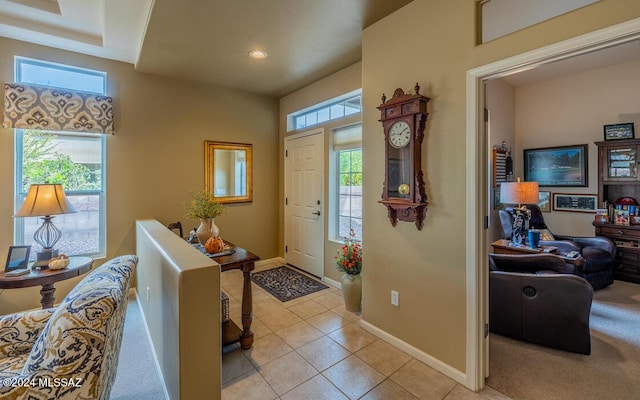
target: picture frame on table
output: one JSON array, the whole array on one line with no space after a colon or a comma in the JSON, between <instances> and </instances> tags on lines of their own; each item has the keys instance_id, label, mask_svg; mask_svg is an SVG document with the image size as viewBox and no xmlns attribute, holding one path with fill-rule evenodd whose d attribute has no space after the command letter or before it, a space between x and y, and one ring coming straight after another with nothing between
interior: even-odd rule
<instances>
[{"instance_id":1,"label":"picture frame on table","mask_svg":"<svg viewBox=\"0 0 640 400\"><path fill-rule=\"evenodd\" d=\"M527 149L523 149L524 157L524 181L537 181L540 186L588 187L588 144L575 145L554 147Z\"/></svg>"},{"instance_id":2,"label":"picture frame on table","mask_svg":"<svg viewBox=\"0 0 640 400\"><path fill-rule=\"evenodd\" d=\"M628 210L620 210L616 209L615 211L614 209L614 224L619 225L630 225L629 212Z\"/></svg>"},{"instance_id":3,"label":"picture frame on table","mask_svg":"<svg viewBox=\"0 0 640 400\"><path fill-rule=\"evenodd\" d=\"M25 246L10 246L5 267L5 272L22 269L27 269L29 262L29 257L31 248L30 244Z\"/></svg>"},{"instance_id":4,"label":"picture frame on table","mask_svg":"<svg viewBox=\"0 0 640 400\"><path fill-rule=\"evenodd\" d=\"M553 211L560 211L581 212L590 213L596 213L598 202L598 198L597 194L575 194L553 193Z\"/></svg>"},{"instance_id":5,"label":"picture frame on table","mask_svg":"<svg viewBox=\"0 0 640 400\"><path fill-rule=\"evenodd\" d=\"M547 191L539 191L539 200L538 205L541 211L544 212L551 212L551 192Z\"/></svg>"},{"instance_id":6,"label":"picture frame on table","mask_svg":"<svg viewBox=\"0 0 640 400\"><path fill-rule=\"evenodd\" d=\"M634 123L622 123L620 124L611 124L603 126L604 137L604 141L615 140L634 139Z\"/></svg>"}]
</instances>

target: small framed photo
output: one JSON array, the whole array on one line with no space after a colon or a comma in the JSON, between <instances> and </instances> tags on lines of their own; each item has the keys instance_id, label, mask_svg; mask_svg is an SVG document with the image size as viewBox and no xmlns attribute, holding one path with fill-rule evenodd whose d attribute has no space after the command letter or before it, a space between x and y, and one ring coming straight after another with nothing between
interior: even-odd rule
<instances>
[{"instance_id":1,"label":"small framed photo","mask_svg":"<svg viewBox=\"0 0 640 400\"><path fill-rule=\"evenodd\" d=\"M630 225L640 225L640 215L630 215Z\"/></svg>"},{"instance_id":2,"label":"small framed photo","mask_svg":"<svg viewBox=\"0 0 640 400\"><path fill-rule=\"evenodd\" d=\"M501 209L503 205L500 202L500 187L496 187L492 189L493 191L493 208L496 209Z\"/></svg>"},{"instance_id":3,"label":"small framed photo","mask_svg":"<svg viewBox=\"0 0 640 400\"><path fill-rule=\"evenodd\" d=\"M5 267L6 272L19 269L28 269L29 258L31 246L10 246L9 249L7 260Z\"/></svg>"},{"instance_id":4,"label":"small framed photo","mask_svg":"<svg viewBox=\"0 0 640 400\"><path fill-rule=\"evenodd\" d=\"M604 140L611 140L634 139L634 123L623 123L621 124L616 124L604 125Z\"/></svg>"},{"instance_id":5,"label":"small framed photo","mask_svg":"<svg viewBox=\"0 0 640 400\"><path fill-rule=\"evenodd\" d=\"M614 223L618 225L630 225L629 215L629 211L627 210L614 210L615 220L614 218Z\"/></svg>"},{"instance_id":6,"label":"small framed photo","mask_svg":"<svg viewBox=\"0 0 640 400\"><path fill-rule=\"evenodd\" d=\"M573 194L553 193L553 211L566 211L595 213L597 209L598 197L596 194Z\"/></svg>"},{"instance_id":7,"label":"small framed photo","mask_svg":"<svg viewBox=\"0 0 640 400\"><path fill-rule=\"evenodd\" d=\"M539 191L539 200L538 205L541 211L544 212L551 212L551 192L547 191Z\"/></svg>"}]
</instances>

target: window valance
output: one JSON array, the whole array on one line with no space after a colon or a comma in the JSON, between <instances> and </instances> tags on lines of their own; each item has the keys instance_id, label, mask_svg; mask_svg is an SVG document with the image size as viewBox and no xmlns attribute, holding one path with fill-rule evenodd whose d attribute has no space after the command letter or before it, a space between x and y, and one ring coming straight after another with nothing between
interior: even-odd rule
<instances>
[{"instance_id":1,"label":"window valance","mask_svg":"<svg viewBox=\"0 0 640 400\"><path fill-rule=\"evenodd\" d=\"M16 83L4 83L4 113L3 128L32 129L54 131L87 132L110 134L114 134L113 113L113 101L111 97L89 93L50 87Z\"/></svg>"}]
</instances>

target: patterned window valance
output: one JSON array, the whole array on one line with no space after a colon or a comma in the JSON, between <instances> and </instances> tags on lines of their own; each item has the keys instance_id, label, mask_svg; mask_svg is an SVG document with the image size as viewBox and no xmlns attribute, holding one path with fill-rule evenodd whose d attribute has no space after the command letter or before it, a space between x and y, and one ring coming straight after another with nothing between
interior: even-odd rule
<instances>
[{"instance_id":1,"label":"patterned window valance","mask_svg":"<svg viewBox=\"0 0 640 400\"><path fill-rule=\"evenodd\" d=\"M54 131L87 132L114 134L113 115L113 101L111 97L65 89L16 83L4 83L4 113L3 128L32 129Z\"/></svg>"}]
</instances>

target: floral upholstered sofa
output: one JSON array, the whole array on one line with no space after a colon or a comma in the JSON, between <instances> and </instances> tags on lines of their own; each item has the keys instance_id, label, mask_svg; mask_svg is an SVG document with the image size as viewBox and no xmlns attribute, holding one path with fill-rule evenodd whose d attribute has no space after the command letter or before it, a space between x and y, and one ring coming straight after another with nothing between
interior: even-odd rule
<instances>
[{"instance_id":1,"label":"floral upholstered sofa","mask_svg":"<svg viewBox=\"0 0 640 400\"><path fill-rule=\"evenodd\" d=\"M72 290L56 308L13 314L0 317L0 399L108 399L115 376L123 330L128 294L133 274L138 261L137 256L129 255L115 258L92 271Z\"/></svg>"}]
</instances>

